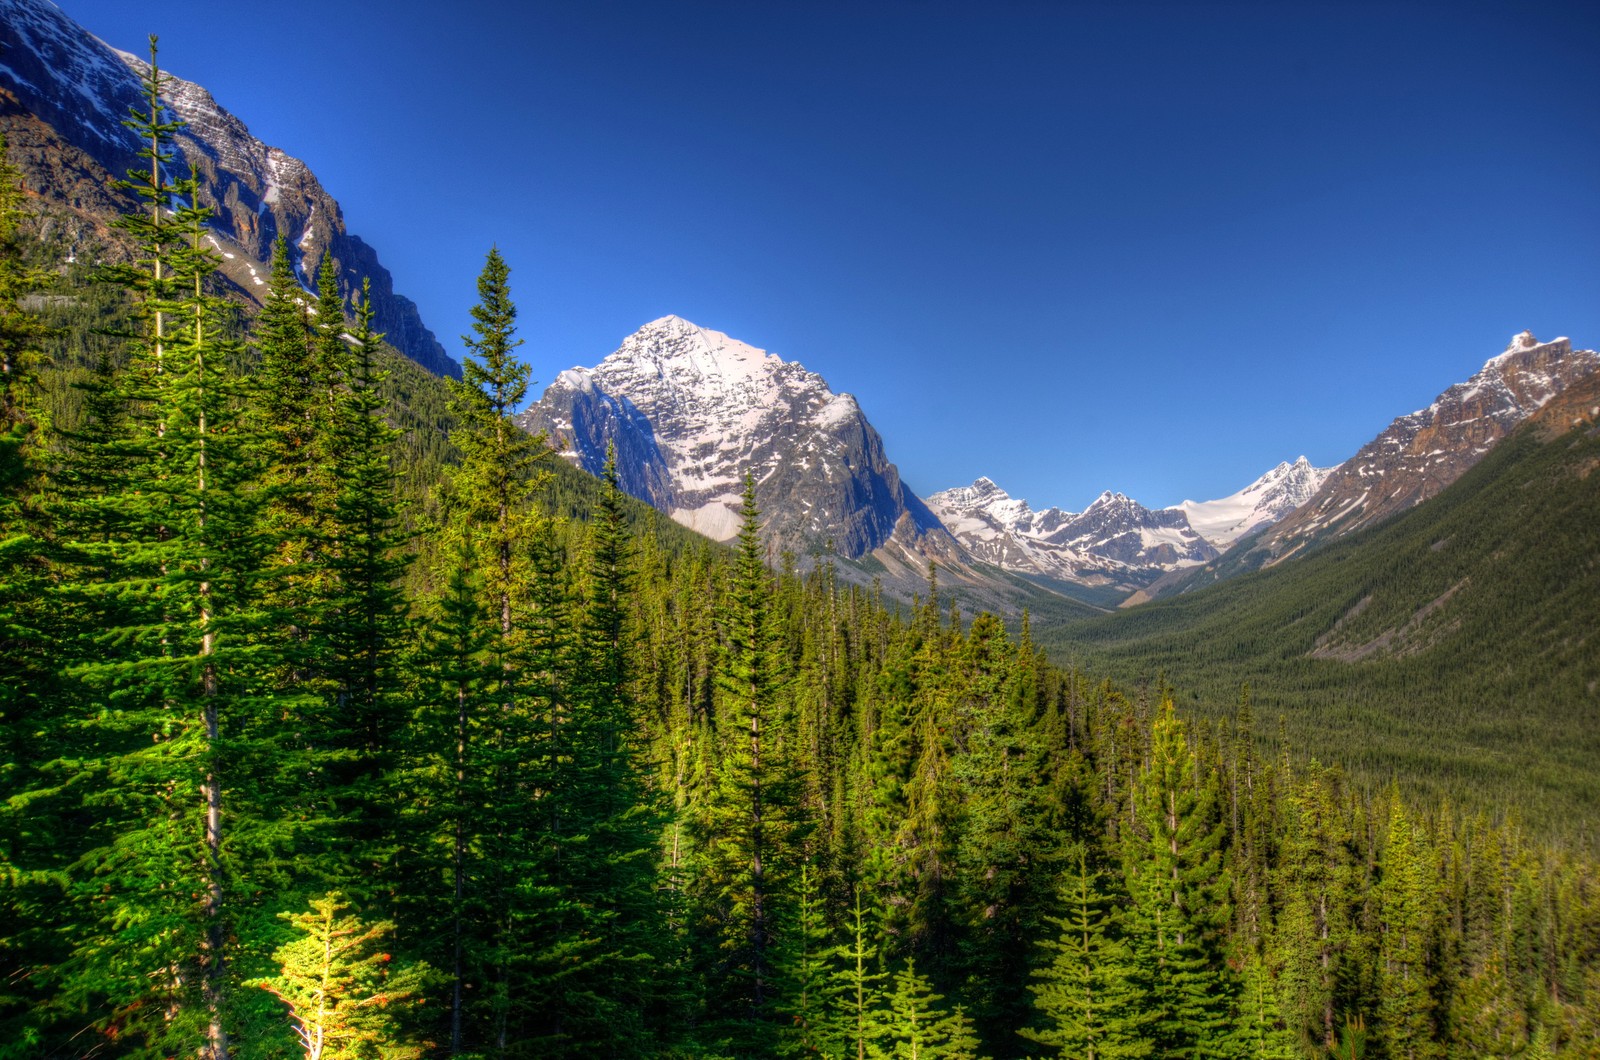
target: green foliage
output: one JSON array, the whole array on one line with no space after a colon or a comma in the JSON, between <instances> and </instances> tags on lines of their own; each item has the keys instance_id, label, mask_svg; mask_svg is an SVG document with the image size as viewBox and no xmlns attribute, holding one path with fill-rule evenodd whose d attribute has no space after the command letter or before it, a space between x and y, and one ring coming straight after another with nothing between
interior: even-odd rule
<instances>
[{"instance_id":1,"label":"green foliage","mask_svg":"<svg viewBox=\"0 0 1600 1060\"><path fill-rule=\"evenodd\" d=\"M960 1007L948 1011L940 1005L945 997L934 993L927 979L917 974L913 959L893 975L891 987L886 996L880 1032L868 1056L888 1060L979 1060L979 1042L971 1024Z\"/></svg>"},{"instance_id":2,"label":"green foliage","mask_svg":"<svg viewBox=\"0 0 1600 1060\"><path fill-rule=\"evenodd\" d=\"M1141 974L1126 943L1118 936L1100 871L1091 868L1081 852L1075 870L1066 880L1063 898L1067 916L1050 918L1060 935L1040 941L1041 948L1053 955L1049 964L1033 972L1037 981L1031 988L1041 1026L1021 1030L1025 1037L1053 1048L1057 1055L1092 1057L1102 1060L1135 1060L1152 1055L1150 1005Z\"/></svg>"},{"instance_id":3,"label":"green foliage","mask_svg":"<svg viewBox=\"0 0 1600 1060\"><path fill-rule=\"evenodd\" d=\"M1224 1056L1234 985L1222 961L1219 933L1227 915L1221 845L1223 830L1215 800L1214 775L1202 775L1200 760L1187 743L1184 724L1175 714L1170 700L1164 700L1154 724L1149 763L1134 794L1135 828L1129 831L1124 854L1130 894L1130 936L1134 957L1148 986L1154 1016L1153 1035L1157 1056Z\"/></svg>"},{"instance_id":4,"label":"green foliage","mask_svg":"<svg viewBox=\"0 0 1600 1060\"><path fill-rule=\"evenodd\" d=\"M296 936L272 953L278 973L248 981L245 985L265 990L281 1001L306 1060L413 1060L427 1054L424 1044L407 1040L398 1009L415 1004L438 977L425 963L399 964L382 947L392 934L395 924L385 921L366 923L348 910L344 896L336 892L310 900L310 912L282 912Z\"/></svg>"},{"instance_id":5,"label":"green foliage","mask_svg":"<svg viewBox=\"0 0 1600 1060\"><path fill-rule=\"evenodd\" d=\"M1278 566L1099 619L1053 627L1047 633L1051 653L1135 684L1150 684L1160 673L1185 691L1184 709L1214 719L1231 714L1241 682L1251 684L1258 716L1277 724L1302 755L1339 760L1354 780L1378 791L1394 776L1406 777L1409 795L1497 814L1514 805L1521 819L1560 841L1600 851L1600 824L1590 809L1600 802L1600 728L1587 721L1600 675L1600 499L1589 471L1600 456L1600 433L1583 427L1552 439L1530 430L1513 433L1439 496L1380 525L1333 542Z\"/></svg>"}]
</instances>

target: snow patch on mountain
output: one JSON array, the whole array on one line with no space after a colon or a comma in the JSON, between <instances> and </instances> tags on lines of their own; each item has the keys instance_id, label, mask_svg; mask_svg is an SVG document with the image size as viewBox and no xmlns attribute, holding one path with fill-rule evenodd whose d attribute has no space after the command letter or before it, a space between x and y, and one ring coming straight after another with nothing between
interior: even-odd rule
<instances>
[{"instance_id":1,"label":"snow patch on mountain","mask_svg":"<svg viewBox=\"0 0 1600 1060\"><path fill-rule=\"evenodd\" d=\"M1205 562L1217 555L1216 550L1190 527L1184 514L1176 509L1151 510L1120 493L1105 491L1080 514L1053 507L1035 511L1026 500L1014 498L985 476L970 485L936 492L926 502L973 557L1008 570L1094 586L1114 585L1133 589L1169 571Z\"/></svg>"},{"instance_id":2,"label":"snow patch on mountain","mask_svg":"<svg viewBox=\"0 0 1600 1060\"><path fill-rule=\"evenodd\" d=\"M721 541L733 538L739 527L740 494L745 475L752 475L768 541L803 556L831 547L843 556L856 558L885 544L908 513L911 537L943 532L935 516L900 482L897 469L885 459L881 440L850 393L835 393L822 378L799 364L670 314L644 325L597 365L564 370L518 422L554 436L577 464L594 473L602 468L608 444L616 447L621 487L686 525Z\"/></svg>"},{"instance_id":3,"label":"snow patch on mountain","mask_svg":"<svg viewBox=\"0 0 1600 1060\"><path fill-rule=\"evenodd\" d=\"M418 363L440 374L459 375L459 368L420 319L415 305L393 291L392 278L370 247L345 229L340 208L303 162L253 137L244 122L221 106L204 87L162 71L161 101L167 116L185 123L173 138L177 156L168 168L175 175L198 170L201 200L212 207L211 234L222 251L221 274L248 298L259 299L272 243L280 233L289 240L295 268L305 283L324 249L332 254L343 294L349 295L370 279L375 331ZM131 168L148 169L138 157L142 142L124 123L131 110L147 110L140 79L149 71L146 59L115 48L95 37L47 0L0 0L0 85L16 96L22 114L48 127L58 142L24 169L24 177L43 200L82 209L82 191L60 180L49 159L74 150L87 156L74 164L84 183L102 183L111 194L107 202L96 199L92 208L108 214L126 206L126 196L110 186ZM0 127L17 115L0 114Z\"/></svg>"},{"instance_id":4,"label":"snow patch on mountain","mask_svg":"<svg viewBox=\"0 0 1600 1060\"><path fill-rule=\"evenodd\" d=\"M1307 502L1336 467L1316 468L1302 455L1292 463L1282 462L1246 487L1229 496L1208 501L1185 500L1175 507L1184 512L1191 527L1214 546L1223 549L1256 528L1273 523Z\"/></svg>"}]
</instances>

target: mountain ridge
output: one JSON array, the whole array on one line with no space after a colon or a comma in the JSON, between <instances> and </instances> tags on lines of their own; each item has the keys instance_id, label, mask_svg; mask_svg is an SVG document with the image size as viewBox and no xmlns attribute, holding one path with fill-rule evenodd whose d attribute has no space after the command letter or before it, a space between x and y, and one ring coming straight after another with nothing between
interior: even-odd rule
<instances>
[{"instance_id":1,"label":"mountain ridge","mask_svg":"<svg viewBox=\"0 0 1600 1060\"><path fill-rule=\"evenodd\" d=\"M971 553L1004 569L1093 586L1110 586L1135 593L1163 578L1217 558L1225 548L1250 531L1273 522L1297 508L1332 469L1315 469L1303 455L1292 463L1284 461L1232 495L1207 502L1187 501L1161 509L1150 509L1118 492L1105 491L1080 514L1053 506L1035 511L1026 500L1011 497L988 477L980 477L972 485L939 491L927 498L930 506Z\"/></svg>"},{"instance_id":2,"label":"mountain ridge","mask_svg":"<svg viewBox=\"0 0 1600 1060\"><path fill-rule=\"evenodd\" d=\"M35 0L0 0L0 130L26 146L12 157L21 168L39 213L65 213L68 218L40 216L37 225L77 225L68 240L73 252L93 256L122 254L108 220L135 205L113 182L137 162L138 140L121 124L131 108L141 105L140 77L148 68L145 60L96 38L54 5ZM301 281L307 285L324 250L333 255L342 293L349 297L370 279L376 329L388 343L435 374L459 376L461 370L423 322L415 303L394 291L392 277L371 246L345 228L342 209L302 161L253 137L244 122L218 103L207 89L164 70L163 103L188 125L175 135L180 167L195 166L201 180L201 202L213 208L210 239L221 260L221 274L240 296L259 305L274 239L284 235Z\"/></svg>"},{"instance_id":3,"label":"mountain ridge","mask_svg":"<svg viewBox=\"0 0 1600 1060\"><path fill-rule=\"evenodd\" d=\"M1600 356L1590 350L1574 350L1566 336L1543 342L1524 330L1499 354L1489 358L1475 374L1441 392L1429 406L1399 417L1330 474L1306 503L1258 537L1244 551L1251 565L1275 565L1321 540L1338 537L1372 525L1435 496L1481 459L1492 447L1572 383L1600 368Z\"/></svg>"}]
</instances>

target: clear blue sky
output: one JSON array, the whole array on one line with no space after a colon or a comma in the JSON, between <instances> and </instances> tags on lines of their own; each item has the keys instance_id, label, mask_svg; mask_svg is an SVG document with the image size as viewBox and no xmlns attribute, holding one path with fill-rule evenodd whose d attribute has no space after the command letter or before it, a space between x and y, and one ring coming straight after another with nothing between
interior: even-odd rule
<instances>
[{"instance_id":1,"label":"clear blue sky","mask_svg":"<svg viewBox=\"0 0 1600 1060\"><path fill-rule=\"evenodd\" d=\"M859 399L909 484L922 495L985 474L1032 502L1081 508L1106 487L1155 506L1227 494L1286 457L1331 464L1500 350L1516 330L1600 346L1600 8L1588 3L1249 4L803 2L273 2L59 0L89 30L129 51L159 32L166 67L209 88L261 138L307 161L456 356L485 250L497 243L511 264L527 358L541 386L567 365L595 363L641 323L670 312L802 362Z\"/></svg>"}]
</instances>

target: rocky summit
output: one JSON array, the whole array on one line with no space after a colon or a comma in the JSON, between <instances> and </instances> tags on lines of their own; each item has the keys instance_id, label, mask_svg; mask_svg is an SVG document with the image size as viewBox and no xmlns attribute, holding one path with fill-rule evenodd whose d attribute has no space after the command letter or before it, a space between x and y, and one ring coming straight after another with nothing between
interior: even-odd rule
<instances>
[{"instance_id":1,"label":"rocky summit","mask_svg":"<svg viewBox=\"0 0 1600 1060\"><path fill-rule=\"evenodd\" d=\"M896 467L885 458L882 440L850 393L835 393L821 377L800 365L672 315L645 324L595 367L564 370L517 422L532 431L544 431L575 462L595 474L603 467L608 445L615 444L621 487L713 540L728 540L737 534L743 479L752 475L769 547L804 557L831 550L847 558L863 557L896 538L903 545L944 531L928 508L902 484Z\"/></svg>"},{"instance_id":2,"label":"rocky summit","mask_svg":"<svg viewBox=\"0 0 1600 1060\"><path fill-rule=\"evenodd\" d=\"M1254 562L1273 563L1294 554L1314 541L1350 533L1435 496L1481 459L1497 442L1573 384L1600 371L1600 356L1589 350L1574 350L1566 337L1542 343L1526 330L1466 381L1450 386L1427 407L1398 418L1329 476L1308 502L1264 534L1252 548Z\"/></svg>"},{"instance_id":3,"label":"rocky summit","mask_svg":"<svg viewBox=\"0 0 1600 1060\"><path fill-rule=\"evenodd\" d=\"M133 206L133 200L112 185L138 162L139 140L122 122L141 102L141 78L149 69L144 59L116 49L95 37L46 0L0 0L0 127L34 197L36 223L52 228L74 258L117 257L116 237L109 229L109 220ZM209 238L221 259L221 273L243 297L258 302L265 287L272 244L281 235L286 239L297 274L307 286L324 251L332 253L342 290L348 297L370 279L375 328L394 347L434 373L459 376L460 370L422 320L414 303L394 291L392 278L370 246L346 230L340 206L303 162L253 137L244 123L225 109L202 86L166 74L161 101L186 126L176 135L178 173L194 167L200 178L200 201L214 210Z\"/></svg>"}]
</instances>

